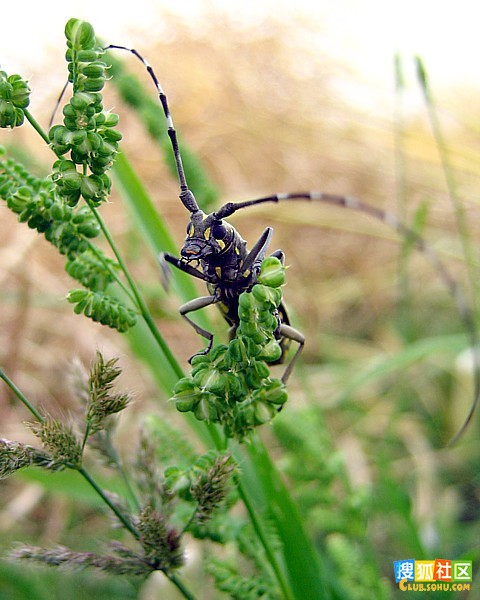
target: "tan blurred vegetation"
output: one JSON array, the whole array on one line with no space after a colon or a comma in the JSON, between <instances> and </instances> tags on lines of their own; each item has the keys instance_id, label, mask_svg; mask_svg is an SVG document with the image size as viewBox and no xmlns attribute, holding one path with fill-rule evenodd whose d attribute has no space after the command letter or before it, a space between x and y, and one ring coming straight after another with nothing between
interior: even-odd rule
<instances>
[{"instance_id":1,"label":"tan blurred vegetation","mask_svg":"<svg viewBox=\"0 0 480 600\"><path fill-rule=\"evenodd\" d=\"M404 114L399 148L395 146L393 56L391 81L377 91L329 55L320 55L308 41L323 33L306 21L281 22L273 18L248 30L212 14L197 28L164 14L158 43L137 40L136 46L153 65L168 96L175 123L181 137L199 156L226 201L244 200L275 192L314 189L360 197L367 202L411 218L420 202L430 202L429 224L424 232L458 278L463 279L462 248L455 231L454 216L425 112ZM237 213L232 221L251 246L267 224L275 228L273 248L284 248L289 266L285 296L294 324L307 334L304 362L290 382L293 393L287 410L298 408L313 389L318 403L327 406L338 393L333 376L320 368L332 358L342 363L361 361L393 353L402 346L402 334L395 319L399 294L398 276L400 243L395 233L365 216L327 206L302 204L271 205ZM143 367L129 357L128 345L119 335L76 315L63 298L73 284L63 269L63 261L43 239L16 223L16 218L4 206L0 210L0 363L31 400L56 412L73 409L69 385L69 363L78 359L88 365L98 347L108 356L121 355L124 386L137 395L120 431L127 448L133 421L148 410L175 412L160 396ZM441 112L460 197L464 200L468 224L475 239L478 228L478 163L480 155L477 100L465 89L441 97ZM125 151L139 171L158 208L166 218L180 249L188 216L177 198L177 188L163 164L159 150L147 137L138 121L107 85L105 106L120 114ZM458 323L453 304L430 264L417 254L408 263L412 307L411 321L427 335L448 330ZM373 475L357 432L380 440L396 406L377 401L368 388L362 395L370 403L358 423L337 415L332 419L331 432L342 434L338 442L348 454L352 480L364 484ZM398 439L411 449L416 477L412 485L417 518L431 518L431 507L440 502L440 463L431 463L423 425L407 416L397 424ZM142 283L153 309L162 295L159 271L155 259L141 245L116 193L103 209L105 219L129 259L132 270ZM31 483L25 496L19 496L20 484L11 482L1 524L2 531L9 527L10 515L34 514L30 528L45 540L55 539L70 517L63 499L50 499L49 507L39 502L42 493ZM159 327L183 364L200 345L197 335L177 317L178 298L168 297ZM45 128L64 79L63 47L52 58L52 72L32 75L39 98L31 109ZM21 421L28 417L1 386L0 391L0 418L3 436L21 441L27 435ZM34 151L40 172L52 162L51 153L27 125L19 131L0 134L0 142ZM415 385L427 408L435 414L438 398L428 382L428 368L411 369L411 385ZM446 511L459 511L456 489L442 488ZM131 71L151 85L141 65L125 53ZM394 465L401 478L413 464L407 460ZM409 82L407 98L421 98L414 82ZM385 531L377 531L378 548L383 546ZM391 88L390 114L383 99ZM340 97L338 89L352 89ZM97 522L90 516L90 528Z\"/></svg>"}]
</instances>

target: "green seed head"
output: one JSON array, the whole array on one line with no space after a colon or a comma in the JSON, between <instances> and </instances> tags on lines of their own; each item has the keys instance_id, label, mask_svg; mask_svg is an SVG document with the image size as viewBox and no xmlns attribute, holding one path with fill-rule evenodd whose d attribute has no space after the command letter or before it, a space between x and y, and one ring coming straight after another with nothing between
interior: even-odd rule
<instances>
[{"instance_id":1,"label":"green seed head","mask_svg":"<svg viewBox=\"0 0 480 600\"><path fill-rule=\"evenodd\" d=\"M285 280L285 269L281 262L278 258L272 256L266 258L262 263L260 273L258 277L258 282L265 285L273 288L277 288L284 284Z\"/></svg>"}]
</instances>

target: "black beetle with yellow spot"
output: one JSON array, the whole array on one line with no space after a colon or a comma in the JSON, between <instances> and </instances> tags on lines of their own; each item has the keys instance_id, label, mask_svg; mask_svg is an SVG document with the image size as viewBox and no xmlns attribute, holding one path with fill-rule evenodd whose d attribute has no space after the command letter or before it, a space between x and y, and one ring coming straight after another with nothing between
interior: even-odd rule
<instances>
[{"instance_id":1,"label":"black beetle with yellow spot","mask_svg":"<svg viewBox=\"0 0 480 600\"><path fill-rule=\"evenodd\" d=\"M413 229L407 226L395 215L353 197L313 191L306 191L276 194L236 203L228 202L212 213L207 215L200 209L194 196L187 184L177 137L166 96L151 66L136 50L122 46L111 45L106 48L127 50L143 62L156 87L168 126L168 133L172 146L180 188L180 199L191 215L187 230L187 236L179 258L165 252L159 257L163 267L168 263L189 274L206 282L210 295L191 300L180 307L180 314L194 327L195 331L209 340L206 350L198 354L207 354L213 345L213 334L193 322L187 315L192 312L213 304L218 306L231 327L230 332L232 338L239 323L238 306L240 294L251 290L257 281L261 263L266 256L273 231L271 227L267 227L249 252L246 247L246 243L232 225L224 220L238 210L265 203L306 200L352 209L368 215L395 229L403 239L425 254L449 290L456 303L459 314L468 332L474 354L474 371L475 385L474 398L467 417L455 439L463 432L472 418L480 398L480 359L476 321L472 307L465 297L460 287L429 244ZM280 304L277 311L277 326L275 336L283 351L277 362L284 362L286 351L291 340L299 344L296 353L283 374L282 381L286 382L304 345L304 336L290 325L284 306ZM284 264L284 254L280 249L271 254Z\"/></svg>"},{"instance_id":2,"label":"black beetle with yellow spot","mask_svg":"<svg viewBox=\"0 0 480 600\"><path fill-rule=\"evenodd\" d=\"M213 304L217 304L227 322L231 325L230 338L234 337L239 322L238 311L239 296L246 291L250 291L256 283L262 262L264 260L273 231L271 227L267 227L257 242L249 252L246 243L232 225L224 220L225 213L230 214L229 205L225 205L217 211L208 215L199 209L193 194L186 188L180 196L184 204L191 212L191 218L187 228L187 235L179 258L164 252L160 258L162 264L169 263L183 271L206 282L209 295L193 299L180 307L180 314L194 327L195 331L209 340L208 347L201 353L208 353L213 344L213 334L199 326L187 314ZM303 347L305 337L290 325L284 305L280 304L276 314L278 323L274 336L280 341L282 352L276 363L283 363L290 339L299 343L298 349L283 375L282 381L286 383L294 364ZM272 254L284 264L284 254L280 249Z\"/></svg>"}]
</instances>

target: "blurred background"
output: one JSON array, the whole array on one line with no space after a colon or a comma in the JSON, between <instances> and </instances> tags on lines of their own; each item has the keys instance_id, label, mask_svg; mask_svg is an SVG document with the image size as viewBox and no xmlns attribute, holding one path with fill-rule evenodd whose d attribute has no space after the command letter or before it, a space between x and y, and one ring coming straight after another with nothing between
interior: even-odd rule
<instances>
[{"instance_id":1,"label":"blurred background","mask_svg":"<svg viewBox=\"0 0 480 600\"><path fill-rule=\"evenodd\" d=\"M151 62L164 88L180 138L199 156L223 202L245 200L272 193L313 189L358 197L412 222L419 207L429 206L423 233L474 303L476 291L465 268L478 269L478 194L480 81L476 7L467 0L442 5L432 2L325 1L183 2L179 4L141 0L123 6L110 2L47 2L32 5L23 15L12 2L1 9L0 68L27 77L33 90L31 111L46 128L66 76L63 28L71 16L88 20L105 42L135 47ZM459 544L463 551L478 533L479 500L477 418L459 446L446 451L445 445L466 417L472 396L470 375L463 371L460 352L468 346L453 300L428 261L415 252L402 261L402 242L395 232L367 217L327 206L285 203L237 212L232 222L251 246L268 224L275 228L273 247L285 250L289 267L285 295L293 323L308 336L302 362L291 381L290 415L312 405L321 408L338 449L344 453L353 485L372 485L390 471L411 501L411 514L425 547L439 548L439 522L450 528L443 547L448 554ZM75 315L63 298L72 285L61 260L42 238L16 224L15 215L0 207L0 362L31 400L58 411L72 410L67 374L73 360L88 365L97 347L121 358L124 386L134 391L137 401L119 430L128 448L130 431L148 409L177 418L120 336ZM0 533L6 540L31 538L45 542L77 535L68 497L21 478L0 484ZM155 258L146 252L116 194L103 212L114 236L119 240L181 365L200 347L196 334L177 318L178 298L164 295ZM180 249L188 216L178 200L177 185L164 167L161 154L112 86L107 86L105 107L119 113L125 152L137 168ZM415 54L424 59L447 147L450 178L463 211L473 252L467 262L463 254L465 236L459 235L445 174L414 64ZM33 153L39 173L49 171L50 151L29 127L0 132L0 144ZM10 439L29 440L21 421L27 417L0 386L0 436ZM386 522L372 519L372 537L392 560L402 558L389 536ZM151 84L141 64L126 53L122 58L147 87ZM94 531L96 519L86 510L80 516ZM400 86L395 71L395 56L404 76ZM409 556L413 551L407 543L400 549ZM214 310L218 331L225 331Z\"/></svg>"}]
</instances>

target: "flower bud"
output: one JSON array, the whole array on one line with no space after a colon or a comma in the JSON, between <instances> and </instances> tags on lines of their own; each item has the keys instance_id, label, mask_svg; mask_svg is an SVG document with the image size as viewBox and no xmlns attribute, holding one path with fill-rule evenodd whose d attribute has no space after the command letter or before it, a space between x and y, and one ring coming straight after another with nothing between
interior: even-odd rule
<instances>
[{"instance_id":1,"label":"flower bud","mask_svg":"<svg viewBox=\"0 0 480 600\"><path fill-rule=\"evenodd\" d=\"M254 368L256 373L259 377L264 379L269 377L270 373L270 372L267 366L264 362L260 361L257 360L254 365Z\"/></svg>"},{"instance_id":2,"label":"flower bud","mask_svg":"<svg viewBox=\"0 0 480 600\"><path fill-rule=\"evenodd\" d=\"M82 68L81 66L81 71L86 77L91 78L105 78L106 65L102 62L98 61L99 62L90 62L86 63Z\"/></svg>"},{"instance_id":3,"label":"flower bud","mask_svg":"<svg viewBox=\"0 0 480 600\"><path fill-rule=\"evenodd\" d=\"M279 360L282 355L282 349L279 343L275 339L271 339L263 348L258 358L267 362L274 362Z\"/></svg>"},{"instance_id":4,"label":"flower bud","mask_svg":"<svg viewBox=\"0 0 480 600\"><path fill-rule=\"evenodd\" d=\"M175 402L176 408L181 412L187 412L193 409L197 402L198 390L191 379L186 377L179 380L175 386L173 399Z\"/></svg>"},{"instance_id":5,"label":"flower bud","mask_svg":"<svg viewBox=\"0 0 480 600\"><path fill-rule=\"evenodd\" d=\"M276 288L265 286L267 285L255 284L252 289L252 294L256 300L263 304L267 303L275 307L279 305L282 297L281 290Z\"/></svg>"},{"instance_id":6,"label":"flower bud","mask_svg":"<svg viewBox=\"0 0 480 600\"><path fill-rule=\"evenodd\" d=\"M262 402L259 402L254 405L254 412L255 422L257 425L261 425L270 421L275 415L276 411L269 405Z\"/></svg>"},{"instance_id":7,"label":"flower bud","mask_svg":"<svg viewBox=\"0 0 480 600\"><path fill-rule=\"evenodd\" d=\"M93 50L79 50L76 55L79 62L84 62L86 63L94 61L98 58L98 54L97 51ZM68 52L67 50L67 54L68 56ZM70 58L71 62L72 58Z\"/></svg>"},{"instance_id":8,"label":"flower bud","mask_svg":"<svg viewBox=\"0 0 480 600\"><path fill-rule=\"evenodd\" d=\"M215 402L215 397L208 393L201 395L201 399L195 407L193 412L195 416L198 420L210 422L216 421L218 418L218 411Z\"/></svg>"},{"instance_id":9,"label":"flower bud","mask_svg":"<svg viewBox=\"0 0 480 600\"><path fill-rule=\"evenodd\" d=\"M258 282L265 285L273 288L277 288L284 284L285 280L285 269L280 260L277 257L271 256L264 259L262 263L260 273L258 277Z\"/></svg>"},{"instance_id":10,"label":"flower bud","mask_svg":"<svg viewBox=\"0 0 480 600\"><path fill-rule=\"evenodd\" d=\"M83 86L85 91L90 92L98 92L103 89L103 88L105 84L105 79L103 78L89 78L84 81Z\"/></svg>"}]
</instances>

